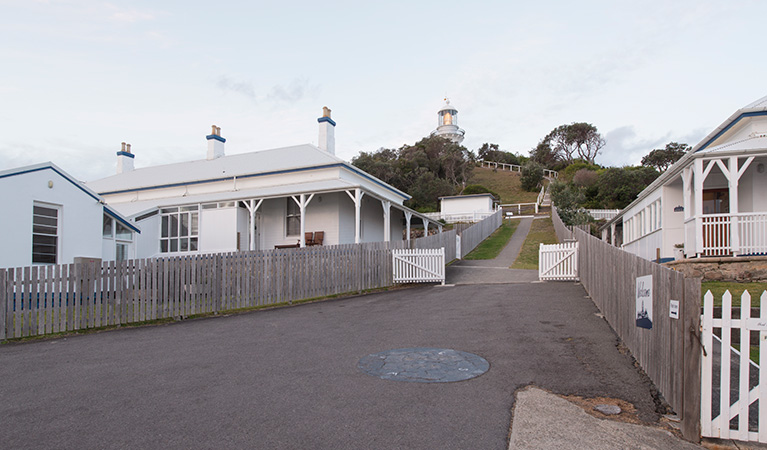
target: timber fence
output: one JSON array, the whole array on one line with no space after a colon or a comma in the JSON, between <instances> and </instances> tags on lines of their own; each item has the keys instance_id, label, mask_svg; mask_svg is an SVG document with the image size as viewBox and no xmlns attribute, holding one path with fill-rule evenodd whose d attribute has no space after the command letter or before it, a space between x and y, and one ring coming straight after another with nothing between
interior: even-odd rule
<instances>
[{"instance_id":1,"label":"timber fence","mask_svg":"<svg viewBox=\"0 0 767 450\"><path fill-rule=\"evenodd\" d=\"M450 261L456 257L456 235L459 231L468 232L472 239L485 233L483 239L499 226L500 213L494 216L469 228L461 228L415 240L340 245L153 258L146 259L0 269L0 340L172 318L182 318L195 315L286 303L300 300L393 286L392 249L445 247L446 260Z\"/></svg>"},{"instance_id":2,"label":"timber fence","mask_svg":"<svg viewBox=\"0 0 767 450\"><path fill-rule=\"evenodd\" d=\"M480 243L501 226L503 218L503 211L498 211L484 220L473 225L465 229L460 233L461 237L461 255L466 255L479 245Z\"/></svg>"},{"instance_id":3,"label":"timber fence","mask_svg":"<svg viewBox=\"0 0 767 450\"><path fill-rule=\"evenodd\" d=\"M579 249L578 263L580 280L586 291L619 337L630 350L640 365L681 419L681 430L686 438L695 441L700 440L701 382L701 353L700 334L701 288L700 279L686 279L682 274L624 251L598 239L580 229L569 230L562 223L554 209L552 215L557 233L562 241L570 234L578 241ZM652 275L651 330L637 326L637 277ZM678 301L678 318L670 318L671 300Z\"/></svg>"}]
</instances>

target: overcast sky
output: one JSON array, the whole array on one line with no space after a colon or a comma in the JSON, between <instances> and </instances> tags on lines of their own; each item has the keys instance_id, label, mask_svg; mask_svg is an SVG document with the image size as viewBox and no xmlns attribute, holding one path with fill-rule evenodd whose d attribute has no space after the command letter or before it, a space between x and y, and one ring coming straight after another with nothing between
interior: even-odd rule
<instances>
[{"instance_id":1,"label":"overcast sky","mask_svg":"<svg viewBox=\"0 0 767 450\"><path fill-rule=\"evenodd\" d=\"M437 112L446 94L457 108L459 124L466 132L465 146L474 151L484 142L498 143L503 150L525 154L555 126L576 121L593 123L608 141L597 162L606 165L637 164L642 156L672 140L693 145L739 108L767 94L767 63L759 36L767 13L767 1L587 1L495 2L437 1L338 2L330 1L172 1L0 0L0 170L51 160L79 179L92 180L113 174L121 141L131 142L137 167L205 158L210 124L221 126L227 155L317 141L317 120L324 105L332 109L336 127L336 154L348 161L360 152L413 144L437 126Z\"/></svg>"}]
</instances>

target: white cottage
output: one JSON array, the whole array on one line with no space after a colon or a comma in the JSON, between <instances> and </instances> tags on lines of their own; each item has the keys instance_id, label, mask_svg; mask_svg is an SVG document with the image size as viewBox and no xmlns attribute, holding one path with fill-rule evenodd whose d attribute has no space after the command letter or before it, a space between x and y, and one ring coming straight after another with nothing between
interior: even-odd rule
<instances>
[{"instance_id":1,"label":"white cottage","mask_svg":"<svg viewBox=\"0 0 767 450\"><path fill-rule=\"evenodd\" d=\"M440 217L448 223L461 222L475 222L483 219L491 215L497 210L498 204L498 200L490 193L477 194L440 197Z\"/></svg>"},{"instance_id":2,"label":"white cottage","mask_svg":"<svg viewBox=\"0 0 767 450\"><path fill-rule=\"evenodd\" d=\"M103 198L52 163L48 162L0 172L0 191L7 194L0 197L4 220L0 220L1 249L0 254L0 267L17 267L48 264L69 264L81 259L124 260L135 256L135 237L140 230L123 216L105 204Z\"/></svg>"},{"instance_id":3,"label":"white cottage","mask_svg":"<svg viewBox=\"0 0 767 450\"><path fill-rule=\"evenodd\" d=\"M738 110L693 148L642 192L635 201L602 227L603 239L613 243L622 242L623 249L647 259L655 259L658 248L662 258L673 258L675 246L684 248L686 257L756 255L767 253L767 136L767 96Z\"/></svg>"},{"instance_id":4,"label":"white cottage","mask_svg":"<svg viewBox=\"0 0 767 450\"><path fill-rule=\"evenodd\" d=\"M110 206L131 219L143 231L137 243L137 258L163 255L224 252L291 247L399 240L403 240L403 228L408 230L414 216L427 226L430 219L402 205L410 196L334 156L334 130L336 123L330 118L330 110L325 108L323 117L319 118L319 148L309 144L226 156L224 146L226 141L216 126L208 137L207 159L136 169L133 164L134 155L128 146L118 153L118 171L116 175L88 183L89 187L102 195Z\"/></svg>"}]
</instances>

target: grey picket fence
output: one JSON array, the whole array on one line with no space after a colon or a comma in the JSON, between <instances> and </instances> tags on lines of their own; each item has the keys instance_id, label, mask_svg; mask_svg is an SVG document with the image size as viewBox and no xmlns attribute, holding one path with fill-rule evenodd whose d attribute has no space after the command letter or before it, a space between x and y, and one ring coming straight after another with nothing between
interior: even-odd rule
<instances>
[{"instance_id":1,"label":"grey picket fence","mask_svg":"<svg viewBox=\"0 0 767 450\"><path fill-rule=\"evenodd\" d=\"M560 240L576 239L578 243L578 264L580 281L591 298L615 332L629 349L643 369L681 419L681 430L686 438L696 441L700 440L701 381L700 310L701 306L700 279L687 279L680 273L622 250L598 239L581 229L565 227L554 208L552 214L555 230ZM636 326L636 278L652 274L653 310L652 330ZM670 318L670 300L679 301L678 318Z\"/></svg>"},{"instance_id":2,"label":"grey picket fence","mask_svg":"<svg viewBox=\"0 0 767 450\"><path fill-rule=\"evenodd\" d=\"M482 225L484 221L465 229L459 227L447 232L410 241L399 241L213 254L206 254L112 262L40 266L0 269L0 340L170 318L177 318L244 308L271 305L385 287L394 285L391 250L409 248L445 248L446 262L456 257L456 232L487 237L498 225Z\"/></svg>"}]
</instances>

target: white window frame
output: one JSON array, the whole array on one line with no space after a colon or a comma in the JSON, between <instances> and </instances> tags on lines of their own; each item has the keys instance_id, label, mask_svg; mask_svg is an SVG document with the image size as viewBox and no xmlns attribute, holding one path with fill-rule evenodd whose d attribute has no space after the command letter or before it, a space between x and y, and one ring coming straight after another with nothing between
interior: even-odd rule
<instances>
[{"instance_id":1,"label":"white window frame","mask_svg":"<svg viewBox=\"0 0 767 450\"><path fill-rule=\"evenodd\" d=\"M161 218L160 217L159 249L161 254L188 253L195 253L199 251L200 205L188 205L186 206L162 208L160 212ZM182 227L183 217L187 217L187 227L186 234L182 234L184 231ZM176 235L174 236L171 228L174 216L176 219ZM186 249L181 248L186 240Z\"/></svg>"},{"instance_id":2,"label":"white window frame","mask_svg":"<svg viewBox=\"0 0 767 450\"><path fill-rule=\"evenodd\" d=\"M32 237L31 260L33 265L39 265L56 264L60 261L61 247L62 212L63 208L62 205L59 205L33 201L32 222ZM35 261L35 236L53 236L55 239L55 253L53 262L43 261ZM36 225L49 228L52 226L42 223L35 224L35 217L51 217L39 214L35 214L35 207L50 209L56 211L56 227L55 234L36 232L35 229Z\"/></svg>"},{"instance_id":3,"label":"white window frame","mask_svg":"<svg viewBox=\"0 0 767 450\"><path fill-rule=\"evenodd\" d=\"M285 228L285 237L292 237L299 236L300 234L301 209L297 202L291 197L287 197L286 211ZM291 226L290 225L291 220L296 220L296 230L295 234L291 234L290 231ZM295 208L295 211L291 211L292 208Z\"/></svg>"}]
</instances>

